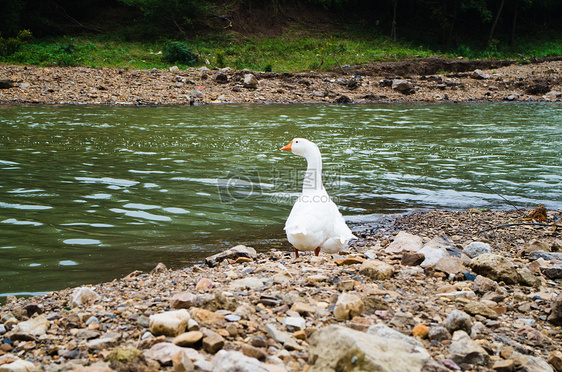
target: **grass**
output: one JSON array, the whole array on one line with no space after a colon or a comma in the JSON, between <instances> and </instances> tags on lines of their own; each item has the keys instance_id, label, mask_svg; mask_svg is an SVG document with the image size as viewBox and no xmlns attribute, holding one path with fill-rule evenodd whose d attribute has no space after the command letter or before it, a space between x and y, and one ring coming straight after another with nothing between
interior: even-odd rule
<instances>
[{"instance_id":1,"label":"grass","mask_svg":"<svg viewBox=\"0 0 562 372\"><path fill-rule=\"evenodd\" d=\"M274 38L257 37L245 38L233 34L210 37L198 37L184 42L188 48L200 56L197 66L219 67L282 72L322 71L338 69L338 65L357 65L382 61L394 61L422 57L439 56L451 58L463 57L471 59L480 58L484 59L497 58L522 59L531 57L542 58L562 55L562 43L550 36L547 41L533 40L519 40L514 47L508 47L496 42L487 48L480 48L466 44L454 49L442 50L401 41L393 42L382 36L368 34L304 35L295 31L290 31L280 37ZM29 64L43 66L74 66L111 67L135 69L167 68L176 65L183 69L189 66L165 61L162 52L167 41L125 42L105 35L96 37L90 36L64 37L31 41L22 45L17 52L7 57L1 57L0 62L18 64Z\"/></svg>"}]
</instances>

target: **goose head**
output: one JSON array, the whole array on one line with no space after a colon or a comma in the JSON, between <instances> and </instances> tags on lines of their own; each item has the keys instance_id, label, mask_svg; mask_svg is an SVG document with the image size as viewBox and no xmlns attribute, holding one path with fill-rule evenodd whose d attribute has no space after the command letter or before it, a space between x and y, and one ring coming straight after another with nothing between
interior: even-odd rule
<instances>
[{"instance_id":1,"label":"goose head","mask_svg":"<svg viewBox=\"0 0 562 372\"><path fill-rule=\"evenodd\" d=\"M316 144L306 139L302 138L294 138L290 143L280 149L286 151L290 151L294 154L307 158L312 155L318 155L320 152Z\"/></svg>"}]
</instances>

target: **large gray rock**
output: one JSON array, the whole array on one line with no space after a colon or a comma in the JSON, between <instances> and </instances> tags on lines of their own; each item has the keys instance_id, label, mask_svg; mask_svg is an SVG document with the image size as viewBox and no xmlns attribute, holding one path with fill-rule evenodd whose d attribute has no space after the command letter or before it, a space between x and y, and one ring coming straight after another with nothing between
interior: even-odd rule
<instances>
[{"instance_id":1,"label":"large gray rock","mask_svg":"<svg viewBox=\"0 0 562 372\"><path fill-rule=\"evenodd\" d=\"M398 253L406 251L409 252L417 252L422 248L423 244L421 237L402 231L400 231L395 238L384 251L392 253Z\"/></svg>"},{"instance_id":2,"label":"large gray rock","mask_svg":"<svg viewBox=\"0 0 562 372\"><path fill-rule=\"evenodd\" d=\"M492 252L491 247L488 243L480 242L472 242L465 246L463 250L463 251L468 257L473 258L474 258L483 254L490 253Z\"/></svg>"},{"instance_id":3,"label":"large gray rock","mask_svg":"<svg viewBox=\"0 0 562 372\"><path fill-rule=\"evenodd\" d=\"M483 254L473 259L470 265L473 271L478 274L482 275L496 281L502 281L509 285L510 284L516 284L520 281L520 277L514 264L504 257L499 255L489 253L487 254Z\"/></svg>"},{"instance_id":4,"label":"large gray rock","mask_svg":"<svg viewBox=\"0 0 562 372\"><path fill-rule=\"evenodd\" d=\"M74 289L72 293L68 304L72 307L78 307L88 303L92 303L99 299L101 296L91 289L87 287L81 287Z\"/></svg>"},{"instance_id":5,"label":"large gray rock","mask_svg":"<svg viewBox=\"0 0 562 372\"><path fill-rule=\"evenodd\" d=\"M392 89L397 91L403 94L409 94L414 92L414 85L408 81L403 79L396 79L392 81Z\"/></svg>"},{"instance_id":6,"label":"large gray rock","mask_svg":"<svg viewBox=\"0 0 562 372\"><path fill-rule=\"evenodd\" d=\"M363 312L364 308L364 304L360 297L356 295L345 293L339 294L339 296L335 305L334 312L335 319L346 320L352 319L355 316L359 315Z\"/></svg>"},{"instance_id":7,"label":"large gray rock","mask_svg":"<svg viewBox=\"0 0 562 372\"><path fill-rule=\"evenodd\" d=\"M470 316L463 311L457 310L455 309L450 312L444 322L444 326L446 327L448 331L452 333L458 330L463 330L470 333L472 326L472 320Z\"/></svg>"},{"instance_id":8,"label":"large gray rock","mask_svg":"<svg viewBox=\"0 0 562 372\"><path fill-rule=\"evenodd\" d=\"M12 329L10 339L15 340L31 340L36 338L36 337L45 335L51 323L42 315L35 318L19 323Z\"/></svg>"},{"instance_id":9,"label":"large gray rock","mask_svg":"<svg viewBox=\"0 0 562 372\"><path fill-rule=\"evenodd\" d=\"M205 358L194 349L181 347L168 342L162 342L154 345L148 350L144 350L143 354L145 358L154 360L158 361L162 365L171 365L174 357L181 353L185 353L186 358L192 361L202 360Z\"/></svg>"},{"instance_id":10,"label":"large gray rock","mask_svg":"<svg viewBox=\"0 0 562 372\"><path fill-rule=\"evenodd\" d=\"M547 320L551 323L560 326L562 326L562 293L555 298L555 299L551 305L551 312Z\"/></svg>"},{"instance_id":11,"label":"large gray rock","mask_svg":"<svg viewBox=\"0 0 562 372\"><path fill-rule=\"evenodd\" d=\"M398 338L394 339L390 342L388 338L353 330L349 328L337 325L331 325L314 332L310 339L309 356L310 372L339 371L355 372L364 371L380 371L399 372L420 371L430 360L430 356L426 349Z\"/></svg>"},{"instance_id":12,"label":"large gray rock","mask_svg":"<svg viewBox=\"0 0 562 372\"><path fill-rule=\"evenodd\" d=\"M538 260L539 258L543 258L543 259L548 261L555 260L562 260L562 253L560 252L535 251L529 253L528 258L531 260Z\"/></svg>"},{"instance_id":13,"label":"large gray rock","mask_svg":"<svg viewBox=\"0 0 562 372\"><path fill-rule=\"evenodd\" d=\"M244 75L244 80L243 84L244 88L253 89L254 89L258 88L259 84L259 83L256 77L252 74L248 74Z\"/></svg>"},{"instance_id":14,"label":"large gray rock","mask_svg":"<svg viewBox=\"0 0 562 372\"><path fill-rule=\"evenodd\" d=\"M465 364L483 366L487 366L490 362L489 356L483 347L477 342L471 339L469 335L465 332L460 330L454 333L452 341L448 349L449 358L459 365Z\"/></svg>"},{"instance_id":15,"label":"large gray rock","mask_svg":"<svg viewBox=\"0 0 562 372\"><path fill-rule=\"evenodd\" d=\"M277 369L270 369L266 364L262 363L255 358L249 357L239 352L231 350L230 351L220 350L213 358L211 362L213 366L212 372L217 372L270 372L277 371Z\"/></svg>"},{"instance_id":16,"label":"large gray rock","mask_svg":"<svg viewBox=\"0 0 562 372\"><path fill-rule=\"evenodd\" d=\"M243 245L238 245L225 251L206 258L205 262L209 267L213 267L217 265L221 262L226 259L235 259L239 257L246 257L254 259L257 257L257 253L254 248Z\"/></svg>"}]
</instances>

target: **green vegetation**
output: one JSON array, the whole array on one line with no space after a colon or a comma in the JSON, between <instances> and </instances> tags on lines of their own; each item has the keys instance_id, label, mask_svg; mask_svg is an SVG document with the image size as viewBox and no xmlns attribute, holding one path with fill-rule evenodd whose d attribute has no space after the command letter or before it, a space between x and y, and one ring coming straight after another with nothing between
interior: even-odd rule
<instances>
[{"instance_id":1,"label":"green vegetation","mask_svg":"<svg viewBox=\"0 0 562 372\"><path fill-rule=\"evenodd\" d=\"M356 65L381 61L437 56L450 58L511 59L528 60L562 55L562 31L556 15L562 9L560 0L517 0L513 3L502 0L445 0L437 2L430 0L269 0L259 3L254 0L220 1L194 0L99 0L95 2L83 0L59 0L57 4L35 0L14 0L0 4L0 62L49 66L80 66L134 68L165 68L176 64L181 68L204 65L242 69L285 72L334 70L346 65ZM294 10L298 12L323 15L324 19L345 19L319 31L309 22L294 22L293 27L275 37L265 36L269 25L248 33L242 25L262 16L264 11L286 21L293 18L284 14Z\"/></svg>"}]
</instances>

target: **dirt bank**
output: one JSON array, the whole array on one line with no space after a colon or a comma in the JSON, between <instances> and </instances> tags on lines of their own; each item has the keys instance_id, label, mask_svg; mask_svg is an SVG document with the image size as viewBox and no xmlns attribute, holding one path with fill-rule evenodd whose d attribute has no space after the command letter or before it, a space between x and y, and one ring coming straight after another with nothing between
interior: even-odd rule
<instances>
[{"instance_id":1,"label":"dirt bank","mask_svg":"<svg viewBox=\"0 0 562 372\"><path fill-rule=\"evenodd\" d=\"M473 61L426 59L360 66L342 66L340 71L332 73L288 73L235 71L230 69L212 70L205 68L182 70L175 68L168 70L135 70L77 67L71 68L0 65L0 104L68 104L177 105L221 103L342 103L397 102L425 102L516 101L560 101L562 89L562 61L556 60L522 65L509 61ZM257 81L246 78L251 73Z\"/></svg>"}]
</instances>

